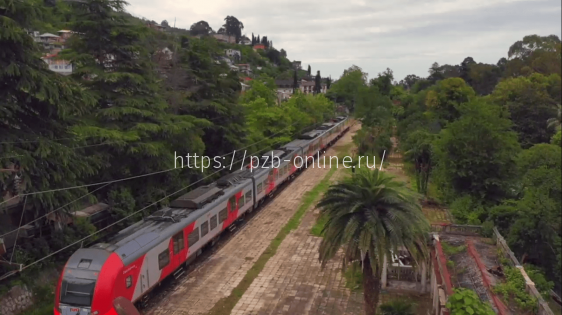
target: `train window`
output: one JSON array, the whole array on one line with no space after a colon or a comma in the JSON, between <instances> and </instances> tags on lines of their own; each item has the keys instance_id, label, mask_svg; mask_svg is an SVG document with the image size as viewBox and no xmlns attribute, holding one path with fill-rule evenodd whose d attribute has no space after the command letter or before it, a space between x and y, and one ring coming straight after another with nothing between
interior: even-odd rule
<instances>
[{"instance_id":1,"label":"train window","mask_svg":"<svg viewBox=\"0 0 562 315\"><path fill-rule=\"evenodd\" d=\"M236 197L234 196L229 199L230 207L231 211L234 211L236 208Z\"/></svg>"},{"instance_id":2,"label":"train window","mask_svg":"<svg viewBox=\"0 0 562 315\"><path fill-rule=\"evenodd\" d=\"M226 208L222 210L219 213L219 223L221 223L225 221L227 217L227 210Z\"/></svg>"},{"instance_id":3,"label":"train window","mask_svg":"<svg viewBox=\"0 0 562 315\"><path fill-rule=\"evenodd\" d=\"M247 203L251 202L252 196L252 192L251 190L247 192L245 196L246 202L249 202Z\"/></svg>"},{"instance_id":4,"label":"train window","mask_svg":"<svg viewBox=\"0 0 562 315\"><path fill-rule=\"evenodd\" d=\"M279 177L279 171L275 173L275 179L278 179Z\"/></svg>"},{"instance_id":5,"label":"train window","mask_svg":"<svg viewBox=\"0 0 562 315\"><path fill-rule=\"evenodd\" d=\"M268 186L269 181L267 178L263 183L264 188L265 187Z\"/></svg>"},{"instance_id":6,"label":"train window","mask_svg":"<svg viewBox=\"0 0 562 315\"><path fill-rule=\"evenodd\" d=\"M213 230L217 225L217 215L215 215L211 217L210 222L210 229Z\"/></svg>"},{"instance_id":7,"label":"train window","mask_svg":"<svg viewBox=\"0 0 562 315\"><path fill-rule=\"evenodd\" d=\"M158 255L159 269L161 270L168 265L170 261L169 250L167 249Z\"/></svg>"},{"instance_id":8,"label":"train window","mask_svg":"<svg viewBox=\"0 0 562 315\"><path fill-rule=\"evenodd\" d=\"M269 176L273 176L273 172L275 171L271 170L269 172Z\"/></svg>"},{"instance_id":9,"label":"train window","mask_svg":"<svg viewBox=\"0 0 562 315\"><path fill-rule=\"evenodd\" d=\"M196 228L189 234L188 239L189 247L193 246L199 239L199 228Z\"/></svg>"},{"instance_id":10,"label":"train window","mask_svg":"<svg viewBox=\"0 0 562 315\"><path fill-rule=\"evenodd\" d=\"M243 207L245 203L245 198L243 194L238 201L238 206L239 208Z\"/></svg>"},{"instance_id":11,"label":"train window","mask_svg":"<svg viewBox=\"0 0 562 315\"><path fill-rule=\"evenodd\" d=\"M180 232L173 236L173 246L174 254L178 254L183 248L184 250L184 235L182 230L181 232Z\"/></svg>"},{"instance_id":12,"label":"train window","mask_svg":"<svg viewBox=\"0 0 562 315\"><path fill-rule=\"evenodd\" d=\"M133 275L129 276L126 279L126 288L130 288L132 285L132 276Z\"/></svg>"},{"instance_id":13,"label":"train window","mask_svg":"<svg viewBox=\"0 0 562 315\"><path fill-rule=\"evenodd\" d=\"M263 187L262 183L261 183L257 185L257 193L261 193L263 188Z\"/></svg>"},{"instance_id":14,"label":"train window","mask_svg":"<svg viewBox=\"0 0 562 315\"><path fill-rule=\"evenodd\" d=\"M201 237L203 237L207 234L209 230L209 226L207 221L206 221L202 224L201 225Z\"/></svg>"}]
</instances>

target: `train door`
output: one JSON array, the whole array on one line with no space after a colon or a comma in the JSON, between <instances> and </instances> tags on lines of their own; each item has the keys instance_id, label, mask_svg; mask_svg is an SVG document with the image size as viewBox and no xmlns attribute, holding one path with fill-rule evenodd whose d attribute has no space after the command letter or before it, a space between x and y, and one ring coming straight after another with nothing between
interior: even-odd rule
<instances>
[{"instance_id":1,"label":"train door","mask_svg":"<svg viewBox=\"0 0 562 315\"><path fill-rule=\"evenodd\" d=\"M150 286L149 285L149 277L148 268L141 272L140 279L140 287L141 295L147 291Z\"/></svg>"},{"instance_id":2,"label":"train door","mask_svg":"<svg viewBox=\"0 0 562 315\"><path fill-rule=\"evenodd\" d=\"M185 256L185 241L184 232L183 230L175 234L172 238L172 246L171 250L172 256L171 262L173 267L173 270L177 269L181 264L183 261L182 256Z\"/></svg>"}]
</instances>

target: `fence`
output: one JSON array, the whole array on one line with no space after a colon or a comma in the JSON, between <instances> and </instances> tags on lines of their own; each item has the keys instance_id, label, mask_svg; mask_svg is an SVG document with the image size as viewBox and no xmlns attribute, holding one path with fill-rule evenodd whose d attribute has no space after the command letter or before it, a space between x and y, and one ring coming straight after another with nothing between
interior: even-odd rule
<instances>
[{"instance_id":1,"label":"fence","mask_svg":"<svg viewBox=\"0 0 562 315\"><path fill-rule=\"evenodd\" d=\"M494 228L494 237L496 241L497 246L506 257L510 265L519 269L521 273L525 280L526 286L526 291L532 296L537 299L538 305L538 315L554 315L554 314L546 302L536 288L534 284L528 276L524 269L520 264L518 260L510 249L502 235L499 232L495 226Z\"/></svg>"},{"instance_id":2,"label":"fence","mask_svg":"<svg viewBox=\"0 0 562 315\"><path fill-rule=\"evenodd\" d=\"M416 271L413 267L399 266L395 266L389 265L387 271L388 269L387 274L388 279L404 281L417 282L421 276Z\"/></svg>"},{"instance_id":3,"label":"fence","mask_svg":"<svg viewBox=\"0 0 562 315\"><path fill-rule=\"evenodd\" d=\"M431 231L436 232L443 234L447 234L466 235L470 236L471 235L480 235L482 227L474 225L467 225L445 224L431 224Z\"/></svg>"}]
</instances>

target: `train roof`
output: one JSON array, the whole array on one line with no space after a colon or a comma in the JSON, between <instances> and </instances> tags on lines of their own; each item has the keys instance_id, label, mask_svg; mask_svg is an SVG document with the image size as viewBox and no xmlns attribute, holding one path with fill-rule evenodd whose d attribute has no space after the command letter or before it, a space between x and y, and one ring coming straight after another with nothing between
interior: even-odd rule
<instances>
[{"instance_id":1,"label":"train roof","mask_svg":"<svg viewBox=\"0 0 562 315\"><path fill-rule=\"evenodd\" d=\"M299 136L299 139L307 140L311 140L315 139L325 132L324 130L320 130L316 129L309 132L303 134Z\"/></svg>"},{"instance_id":2,"label":"train roof","mask_svg":"<svg viewBox=\"0 0 562 315\"><path fill-rule=\"evenodd\" d=\"M312 140L297 139L283 146L282 148L287 148L285 149L294 148L302 148L309 144L311 141Z\"/></svg>"},{"instance_id":3,"label":"train roof","mask_svg":"<svg viewBox=\"0 0 562 315\"><path fill-rule=\"evenodd\" d=\"M235 192L252 183L251 177L255 175L249 170L238 170L232 173L222 177L214 183L200 187L183 195L171 202L170 206L159 210L146 217L142 220L122 230L105 243L99 243L90 247L94 249L101 249L118 254L126 266L131 263L146 252L143 248L156 245L169 238L194 221L200 216L228 199Z\"/></svg>"}]
</instances>

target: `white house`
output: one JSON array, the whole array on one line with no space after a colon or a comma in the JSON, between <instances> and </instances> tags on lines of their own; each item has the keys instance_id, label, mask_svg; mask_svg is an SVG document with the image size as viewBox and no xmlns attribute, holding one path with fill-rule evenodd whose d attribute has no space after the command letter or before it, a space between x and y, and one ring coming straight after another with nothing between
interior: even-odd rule
<instances>
[{"instance_id":1,"label":"white house","mask_svg":"<svg viewBox=\"0 0 562 315\"><path fill-rule=\"evenodd\" d=\"M252 71L249 64L239 64L237 65L240 70L240 72L242 72L249 76L252 74Z\"/></svg>"},{"instance_id":2,"label":"white house","mask_svg":"<svg viewBox=\"0 0 562 315\"><path fill-rule=\"evenodd\" d=\"M225 49L225 52L226 56L230 57L234 57L236 55L241 58L241 52L239 50L231 49Z\"/></svg>"},{"instance_id":3,"label":"white house","mask_svg":"<svg viewBox=\"0 0 562 315\"><path fill-rule=\"evenodd\" d=\"M56 54L53 54L42 57L41 59L45 61L48 65L49 69L54 72L64 75L69 75L71 74L73 70L73 66L68 61L64 60L57 60L54 58L58 55Z\"/></svg>"},{"instance_id":4,"label":"white house","mask_svg":"<svg viewBox=\"0 0 562 315\"><path fill-rule=\"evenodd\" d=\"M240 82L242 88L242 92L244 92L250 89L250 85L245 84L241 82L241 84Z\"/></svg>"}]
</instances>

